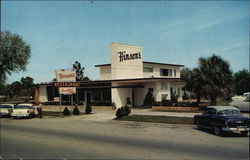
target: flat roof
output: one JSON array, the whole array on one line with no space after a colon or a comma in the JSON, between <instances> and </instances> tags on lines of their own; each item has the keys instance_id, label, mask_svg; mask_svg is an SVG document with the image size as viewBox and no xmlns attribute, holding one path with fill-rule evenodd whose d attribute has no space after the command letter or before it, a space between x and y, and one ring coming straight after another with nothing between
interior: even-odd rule
<instances>
[{"instance_id":1,"label":"flat roof","mask_svg":"<svg viewBox=\"0 0 250 160\"><path fill-rule=\"evenodd\" d=\"M171 82L185 82L179 78L175 78L161 77L150 77L148 78L140 78L124 79L119 79L103 80L99 80L89 81L85 81L69 82L60 82L63 83L80 83L82 85L87 84L85 85L90 84L97 84L95 85L101 84L99 85L103 84L107 84L110 83L114 81L133 81L150 80L167 80ZM34 86L45 85L50 86L54 84L52 83L61 83L59 82L46 82L48 83L43 83L37 84Z\"/></svg>"},{"instance_id":2,"label":"flat roof","mask_svg":"<svg viewBox=\"0 0 250 160\"><path fill-rule=\"evenodd\" d=\"M169 65L173 66L184 67L184 65L176 64L163 63L155 62L143 61L143 63L152 64L165 65ZM108 63L110 64L105 64L95 65L95 67L101 67L105 66L109 66L112 64Z\"/></svg>"},{"instance_id":3,"label":"flat roof","mask_svg":"<svg viewBox=\"0 0 250 160\"><path fill-rule=\"evenodd\" d=\"M125 79L117 79L107 80L112 82L113 81L133 81L148 80L162 80L160 79L165 80L166 80L174 82L185 82L179 78L175 78L161 77L151 77L149 78L139 78Z\"/></svg>"}]
</instances>

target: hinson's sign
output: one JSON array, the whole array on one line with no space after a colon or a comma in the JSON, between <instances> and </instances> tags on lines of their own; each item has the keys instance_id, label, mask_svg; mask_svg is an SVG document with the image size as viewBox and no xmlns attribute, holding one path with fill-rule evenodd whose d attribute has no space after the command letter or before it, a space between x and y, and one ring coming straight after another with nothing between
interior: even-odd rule
<instances>
[{"instance_id":1,"label":"hinson's sign","mask_svg":"<svg viewBox=\"0 0 250 160\"><path fill-rule=\"evenodd\" d=\"M57 70L55 71L56 75L56 78L58 82L75 82L76 80L76 74L74 70Z\"/></svg>"},{"instance_id":2,"label":"hinson's sign","mask_svg":"<svg viewBox=\"0 0 250 160\"><path fill-rule=\"evenodd\" d=\"M128 60L141 59L141 53L140 52L130 53L126 53L126 51L121 51L117 53L119 58L119 62L127 61Z\"/></svg>"}]
</instances>

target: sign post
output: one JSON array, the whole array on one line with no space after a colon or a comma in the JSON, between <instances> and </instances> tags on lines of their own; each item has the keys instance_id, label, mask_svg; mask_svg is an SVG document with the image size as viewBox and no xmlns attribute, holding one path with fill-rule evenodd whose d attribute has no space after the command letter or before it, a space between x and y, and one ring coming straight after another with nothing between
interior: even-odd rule
<instances>
[{"instance_id":1,"label":"sign post","mask_svg":"<svg viewBox=\"0 0 250 160\"><path fill-rule=\"evenodd\" d=\"M72 101L73 99L73 94L76 93L76 87L70 87L66 86L70 83L67 82L76 82L76 74L75 70L57 70L55 71L56 77L57 83L56 81L55 86L59 87L60 103L60 113L61 115L61 111L62 95L61 97L62 93L64 95L70 95L68 96L72 95ZM70 84L72 85L73 84L74 86L74 83ZM73 105L73 102L72 103Z\"/></svg>"},{"instance_id":2,"label":"sign post","mask_svg":"<svg viewBox=\"0 0 250 160\"><path fill-rule=\"evenodd\" d=\"M61 93L60 95L60 116L61 114Z\"/></svg>"}]
</instances>

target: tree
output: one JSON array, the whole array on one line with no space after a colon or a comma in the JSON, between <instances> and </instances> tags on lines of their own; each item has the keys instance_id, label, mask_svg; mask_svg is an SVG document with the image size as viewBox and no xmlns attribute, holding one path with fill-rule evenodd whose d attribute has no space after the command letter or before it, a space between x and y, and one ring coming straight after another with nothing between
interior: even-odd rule
<instances>
[{"instance_id":1,"label":"tree","mask_svg":"<svg viewBox=\"0 0 250 160\"><path fill-rule=\"evenodd\" d=\"M82 65L77 61L75 61L74 65L73 63L73 68L76 72L76 81L90 81L89 77L86 76L85 78L84 74L84 70L85 68L80 66Z\"/></svg>"},{"instance_id":2,"label":"tree","mask_svg":"<svg viewBox=\"0 0 250 160\"><path fill-rule=\"evenodd\" d=\"M187 89L187 90L196 94L197 101L198 105L200 103L200 99L202 94L202 86L203 82L199 68L195 68L192 70L188 68L183 68L181 71L181 79L185 81L186 82L185 89Z\"/></svg>"},{"instance_id":3,"label":"tree","mask_svg":"<svg viewBox=\"0 0 250 160\"><path fill-rule=\"evenodd\" d=\"M224 60L220 57L215 55L210 56L212 57L204 58L199 58L199 64L198 68L194 68L193 70L187 68L187 69L184 68L181 72L181 79L185 81L187 83L185 87L188 90L195 93L197 98L197 102L199 105L201 96L206 96L210 97L211 103L211 105L216 105L216 98L219 97L223 97L225 98L232 94L234 84L232 71L230 70L230 66L228 62Z\"/></svg>"},{"instance_id":4,"label":"tree","mask_svg":"<svg viewBox=\"0 0 250 160\"><path fill-rule=\"evenodd\" d=\"M33 84L34 79L28 76L24 78L23 76L20 81L21 81L22 87L22 94L28 96L33 96L34 92L34 82Z\"/></svg>"},{"instance_id":5,"label":"tree","mask_svg":"<svg viewBox=\"0 0 250 160\"><path fill-rule=\"evenodd\" d=\"M230 64L219 56L213 54L211 57L205 58L199 58L199 64L198 71L199 69L200 82L199 82L202 87L202 94L205 96L209 96L211 101L211 105L216 105L216 99L218 96L225 97L229 95L233 90L233 76L232 72L230 68Z\"/></svg>"},{"instance_id":6,"label":"tree","mask_svg":"<svg viewBox=\"0 0 250 160\"><path fill-rule=\"evenodd\" d=\"M11 92L15 95L16 95L20 94L21 88L22 90L22 84L18 81L16 81L12 83L10 88L10 92Z\"/></svg>"},{"instance_id":7,"label":"tree","mask_svg":"<svg viewBox=\"0 0 250 160\"><path fill-rule=\"evenodd\" d=\"M239 71L234 74L234 82L235 88L234 90L237 95L241 95L246 92L250 92L250 72L245 69L244 69L240 71Z\"/></svg>"},{"instance_id":8,"label":"tree","mask_svg":"<svg viewBox=\"0 0 250 160\"><path fill-rule=\"evenodd\" d=\"M34 79L28 76L24 78L23 76L20 81L21 81L22 85L23 88L26 89L27 89L33 86L34 85L33 80L34 82Z\"/></svg>"},{"instance_id":9,"label":"tree","mask_svg":"<svg viewBox=\"0 0 250 160\"><path fill-rule=\"evenodd\" d=\"M7 77L7 75L11 75L12 71L13 72L25 71L28 60L30 58L31 52L30 46L26 43L20 35L16 34L11 34L10 32L6 31L1 31L0 50L0 82L2 85L5 81Z\"/></svg>"}]
</instances>

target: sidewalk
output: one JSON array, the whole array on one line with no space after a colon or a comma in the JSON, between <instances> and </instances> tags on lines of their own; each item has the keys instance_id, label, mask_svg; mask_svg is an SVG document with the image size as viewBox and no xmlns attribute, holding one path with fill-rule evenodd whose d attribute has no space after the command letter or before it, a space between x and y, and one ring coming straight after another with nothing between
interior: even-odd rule
<instances>
[{"instance_id":1,"label":"sidewalk","mask_svg":"<svg viewBox=\"0 0 250 160\"><path fill-rule=\"evenodd\" d=\"M199 114L203 113L202 112L198 113L186 112L165 112L157 111L153 111L150 109L132 109L132 110L131 114L144 115L153 115L166 116L170 116L185 117L194 117L194 115ZM242 113L242 115L246 117L250 117L249 114L250 113Z\"/></svg>"},{"instance_id":2,"label":"sidewalk","mask_svg":"<svg viewBox=\"0 0 250 160\"><path fill-rule=\"evenodd\" d=\"M131 114L142 115L154 115L158 116L156 115L161 116L170 116L185 117L194 117L194 115L199 114L201 114L201 111L200 113L184 112L165 112L157 111L153 111L150 109L132 109L132 110Z\"/></svg>"}]
</instances>

